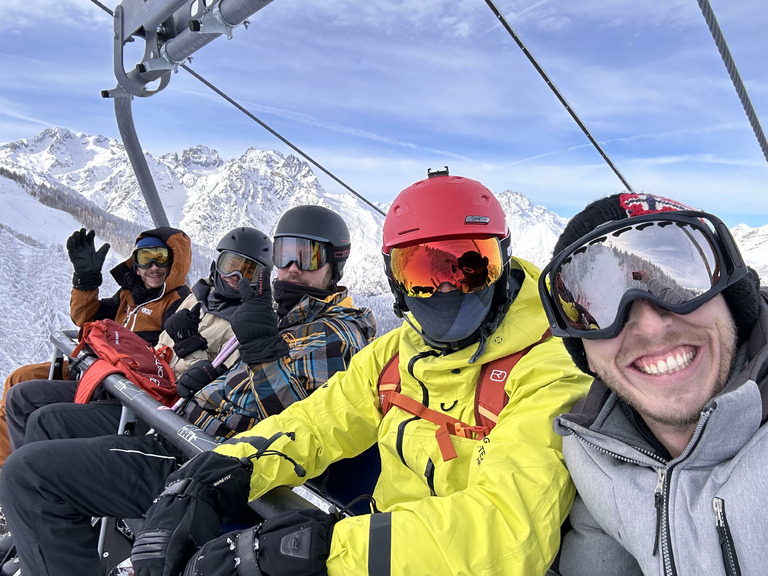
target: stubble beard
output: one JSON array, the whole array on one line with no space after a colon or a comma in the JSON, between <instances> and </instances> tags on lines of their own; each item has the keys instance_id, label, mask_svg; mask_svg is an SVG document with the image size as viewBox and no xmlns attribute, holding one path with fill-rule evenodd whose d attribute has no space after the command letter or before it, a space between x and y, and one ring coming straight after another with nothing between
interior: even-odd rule
<instances>
[{"instance_id":1,"label":"stubble beard","mask_svg":"<svg viewBox=\"0 0 768 576\"><path fill-rule=\"evenodd\" d=\"M711 393L699 406L687 408L682 402L677 409L662 413L645 407L636 397L633 389L625 385L617 379L611 377L612 373L608 372L609 378L603 380L608 387L612 390L625 402L636 410L644 419L653 421L664 426L675 427L687 427L698 422L703 408L707 403L724 389L728 381L736 356L737 341L735 324L732 319L728 318L728 326L720 334L720 346L721 356L716 381ZM676 342L684 341L674 334L667 334L663 340L669 341L671 347ZM675 401L671 398L670 405L674 408Z\"/></svg>"}]
</instances>

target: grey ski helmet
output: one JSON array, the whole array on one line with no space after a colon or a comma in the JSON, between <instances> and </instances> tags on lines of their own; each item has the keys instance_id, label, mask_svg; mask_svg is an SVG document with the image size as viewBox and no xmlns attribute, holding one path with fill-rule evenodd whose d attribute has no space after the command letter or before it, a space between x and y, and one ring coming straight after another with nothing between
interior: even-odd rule
<instances>
[{"instance_id":1,"label":"grey ski helmet","mask_svg":"<svg viewBox=\"0 0 768 576\"><path fill-rule=\"evenodd\" d=\"M282 237L296 237L322 242L326 247L326 258L332 268L331 289L335 288L338 282L342 278L344 266L350 252L351 242L350 232L342 217L335 212L325 207L317 205L300 205L287 210L278 221L273 237L276 239Z\"/></svg>"}]
</instances>

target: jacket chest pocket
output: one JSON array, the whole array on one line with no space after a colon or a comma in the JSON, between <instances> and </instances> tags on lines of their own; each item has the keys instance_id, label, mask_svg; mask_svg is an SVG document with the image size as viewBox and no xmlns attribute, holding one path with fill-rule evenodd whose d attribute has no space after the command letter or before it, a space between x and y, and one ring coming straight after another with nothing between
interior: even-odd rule
<instances>
[{"instance_id":1,"label":"jacket chest pocket","mask_svg":"<svg viewBox=\"0 0 768 576\"><path fill-rule=\"evenodd\" d=\"M457 456L451 460L445 461L435 436L436 425L413 416L405 415L410 417L398 419L395 447L401 464L409 469L429 491L430 495L444 496L467 484L469 472L469 463L474 457L478 441L473 439L463 438L451 435L449 440L455 448Z\"/></svg>"}]
</instances>

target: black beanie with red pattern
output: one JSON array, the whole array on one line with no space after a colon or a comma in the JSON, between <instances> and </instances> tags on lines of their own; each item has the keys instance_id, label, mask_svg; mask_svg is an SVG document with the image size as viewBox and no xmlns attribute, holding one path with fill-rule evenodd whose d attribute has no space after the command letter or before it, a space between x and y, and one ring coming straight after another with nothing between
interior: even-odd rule
<instances>
[{"instance_id":1,"label":"black beanie with red pattern","mask_svg":"<svg viewBox=\"0 0 768 576\"><path fill-rule=\"evenodd\" d=\"M669 211L690 210L694 209L669 199L653 195L632 193L620 193L594 201L571 219L558 239L553 252L554 257L568 246L594 230L598 226L607 222L629 218L645 214ZM747 338L758 317L760 280L755 271L750 268L747 276L725 289L722 293L735 322L739 343ZM581 338L564 337L563 343L578 367L586 373L594 375L589 368Z\"/></svg>"}]
</instances>

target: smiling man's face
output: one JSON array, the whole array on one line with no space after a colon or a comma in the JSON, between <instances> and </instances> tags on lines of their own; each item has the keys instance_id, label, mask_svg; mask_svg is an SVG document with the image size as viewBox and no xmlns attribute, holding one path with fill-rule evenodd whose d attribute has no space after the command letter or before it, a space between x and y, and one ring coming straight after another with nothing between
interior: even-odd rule
<instances>
[{"instance_id":1,"label":"smiling man's face","mask_svg":"<svg viewBox=\"0 0 768 576\"><path fill-rule=\"evenodd\" d=\"M702 407L725 387L736 350L736 332L732 317L723 297L719 294L689 314L677 315L642 299L633 302L626 324L618 336L612 339L583 341L590 367L609 387L637 410L653 430L655 424L667 427L692 430L698 420Z\"/></svg>"},{"instance_id":2,"label":"smiling man's face","mask_svg":"<svg viewBox=\"0 0 768 576\"><path fill-rule=\"evenodd\" d=\"M157 266L154 262L147 268L141 268L137 267L136 271L143 281L146 287L150 289L155 289L161 287L167 278L171 266L162 266L164 267Z\"/></svg>"}]
</instances>

